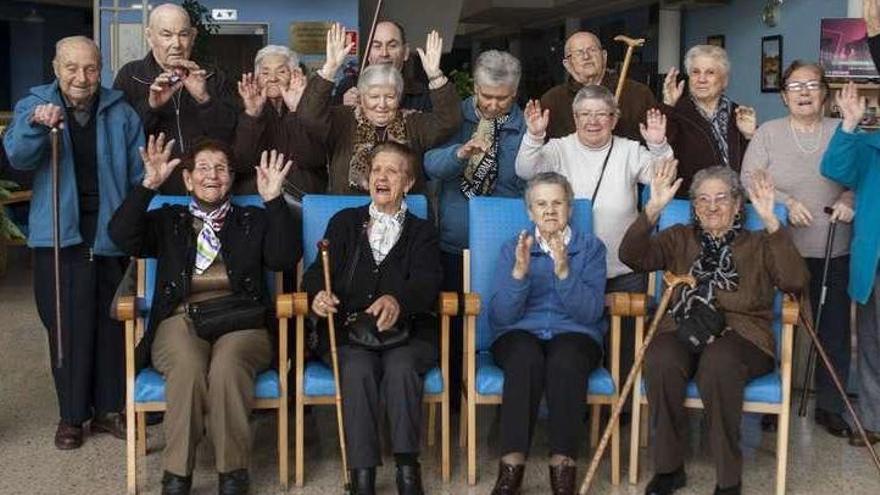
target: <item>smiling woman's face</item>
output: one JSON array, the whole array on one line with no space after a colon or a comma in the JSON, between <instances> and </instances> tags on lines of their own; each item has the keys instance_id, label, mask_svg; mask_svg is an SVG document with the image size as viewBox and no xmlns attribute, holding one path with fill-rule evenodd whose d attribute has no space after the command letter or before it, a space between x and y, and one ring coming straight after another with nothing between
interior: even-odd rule
<instances>
[{"instance_id":1,"label":"smiling woman's face","mask_svg":"<svg viewBox=\"0 0 880 495\"><path fill-rule=\"evenodd\" d=\"M812 67L802 67L792 72L785 82L785 88L782 94L783 99L793 117L815 117L821 114L827 90L822 84L821 77ZM789 90L789 85L797 86L797 90Z\"/></svg>"},{"instance_id":2,"label":"smiling woman's face","mask_svg":"<svg viewBox=\"0 0 880 495\"><path fill-rule=\"evenodd\" d=\"M232 172L226 154L221 151L207 149L197 153L194 158L193 170L183 170L183 179L187 189L203 206L217 206L226 200L232 184Z\"/></svg>"}]
</instances>

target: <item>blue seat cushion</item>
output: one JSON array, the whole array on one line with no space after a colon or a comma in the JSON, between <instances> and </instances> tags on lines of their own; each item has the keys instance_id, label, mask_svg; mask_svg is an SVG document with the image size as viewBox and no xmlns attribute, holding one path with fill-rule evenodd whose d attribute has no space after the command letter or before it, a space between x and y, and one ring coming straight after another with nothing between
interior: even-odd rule
<instances>
[{"instance_id":1,"label":"blue seat cushion","mask_svg":"<svg viewBox=\"0 0 880 495\"><path fill-rule=\"evenodd\" d=\"M141 403L148 402L165 402L165 381L162 374L152 368L145 368L137 374L135 381L135 402ZM257 399L274 399L279 397L280 393L280 386L278 373L276 369L269 369L257 375L255 386L255 394Z\"/></svg>"},{"instance_id":2,"label":"blue seat cushion","mask_svg":"<svg viewBox=\"0 0 880 495\"><path fill-rule=\"evenodd\" d=\"M504 373L502 369L497 366L489 352L479 352L476 358L476 389L479 394L484 395L502 395L504 380ZM610 373L604 368L597 368L591 374L588 379L587 388L587 393L593 395L609 396L615 394L615 386Z\"/></svg>"},{"instance_id":3,"label":"blue seat cushion","mask_svg":"<svg viewBox=\"0 0 880 495\"><path fill-rule=\"evenodd\" d=\"M780 404L782 399L781 376L778 370L757 378L749 382L746 386L744 392L744 401L775 404ZM696 382L692 380L688 384L686 392L687 398L696 399L700 398L699 392ZM643 378L641 387L643 395L647 393L645 381Z\"/></svg>"},{"instance_id":4,"label":"blue seat cushion","mask_svg":"<svg viewBox=\"0 0 880 495\"><path fill-rule=\"evenodd\" d=\"M306 396L313 397L331 396L335 395L335 385L333 375L331 368L321 361L311 360L305 364L304 379L304 392ZM424 394L438 394L442 392L444 387L441 371L439 367L435 367L428 371L424 378Z\"/></svg>"}]
</instances>

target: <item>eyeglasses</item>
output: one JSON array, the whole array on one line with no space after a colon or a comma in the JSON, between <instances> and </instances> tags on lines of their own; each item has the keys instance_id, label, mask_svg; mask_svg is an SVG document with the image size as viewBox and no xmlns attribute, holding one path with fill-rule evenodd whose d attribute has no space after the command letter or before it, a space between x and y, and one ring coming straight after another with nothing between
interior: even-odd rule
<instances>
[{"instance_id":1,"label":"eyeglasses","mask_svg":"<svg viewBox=\"0 0 880 495\"><path fill-rule=\"evenodd\" d=\"M616 114L615 112L605 111L585 111L581 112L577 112L576 115L578 119L588 121L606 121Z\"/></svg>"},{"instance_id":2,"label":"eyeglasses","mask_svg":"<svg viewBox=\"0 0 880 495\"><path fill-rule=\"evenodd\" d=\"M602 49L597 47L593 46L585 49L576 49L572 50L563 57L567 59L578 58L587 58L588 54L591 57L598 55L601 50Z\"/></svg>"},{"instance_id":3,"label":"eyeglasses","mask_svg":"<svg viewBox=\"0 0 880 495\"><path fill-rule=\"evenodd\" d=\"M811 80L806 82L796 81L790 82L785 85L786 91L793 92L800 92L805 90L812 91L819 91L823 86L822 82L817 80Z\"/></svg>"},{"instance_id":4,"label":"eyeglasses","mask_svg":"<svg viewBox=\"0 0 880 495\"><path fill-rule=\"evenodd\" d=\"M695 198L694 203L699 208L707 208L715 205L722 206L729 206L733 200L729 194L719 194L713 197L708 195L700 195Z\"/></svg>"},{"instance_id":5,"label":"eyeglasses","mask_svg":"<svg viewBox=\"0 0 880 495\"><path fill-rule=\"evenodd\" d=\"M205 175L211 174L213 172L219 175L226 175L230 173L230 167L226 165L221 165L213 166L206 164L196 164L194 167L194 171L200 174Z\"/></svg>"}]
</instances>

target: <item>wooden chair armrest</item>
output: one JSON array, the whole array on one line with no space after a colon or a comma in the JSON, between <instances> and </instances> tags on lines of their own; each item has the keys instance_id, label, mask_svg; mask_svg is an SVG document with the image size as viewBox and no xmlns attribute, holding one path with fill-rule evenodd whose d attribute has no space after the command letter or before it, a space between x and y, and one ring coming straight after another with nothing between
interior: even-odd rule
<instances>
[{"instance_id":1,"label":"wooden chair armrest","mask_svg":"<svg viewBox=\"0 0 880 495\"><path fill-rule=\"evenodd\" d=\"M131 321L135 320L137 312L136 296L124 296L119 298L116 308L116 311L119 321Z\"/></svg>"},{"instance_id":2,"label":"wooden chair armrest","mask_svg":"<svg viewBox=\"0 0 880 495\"><path fill-rule=\"evenodd\" d=\"M441 292L439 296L439 310L441 316L458 316L459 300L457 292Z\"/></svg>"},{"instance_id":3,"label":"wooden chair armrest","mask_svg":"<svg viewBox=\"0 0 880 495\"><path fill-rule=\"evenodd\" d=\"M783 298L782 315L782 320L783 324L792 325L796 325L798 320L799 310L799 303L794 298L787 294Z\"/></svg>"},{"instance_id":4,"label":"wooden chair armrest","mask_svg":"<svg viewBox=\"0 0 880 495\"><path fill-rule=\"evenodd\" d=\"M647 316L647 296L643 293L614 292L606 295L606 306L609 310L610 314L616 316L632 317Z\"/></svg>"},{"instance_id":5,"label":"wooden chair armrest","mask_svg":"<svg viewBox=\"0 0 880 495\"><path fill-rule=\"evenodd\" d=\"M292 318L296 316L304 316L308 314L308 293L300 292L295 293L289 293L279 294L276 298L276 316L279 318Z\"/></svg>"},{"instance_id":6,"label":"wooden chair armrest","mask_svg":"<svg viewBox=\"0 0 880 495\"><path fill-rule=\"evenodd\" d=\"M479 295L475 293L464 293L464 307L465 315L470 316L479 316L481 309L481 300Z\"/></svg>"}]
</instances>

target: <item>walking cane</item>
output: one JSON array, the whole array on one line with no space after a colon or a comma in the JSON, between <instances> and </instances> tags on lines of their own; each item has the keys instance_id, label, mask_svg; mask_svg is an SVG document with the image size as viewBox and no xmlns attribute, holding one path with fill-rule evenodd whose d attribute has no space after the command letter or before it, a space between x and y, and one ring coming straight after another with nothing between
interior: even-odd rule
<instances>
[{"instance_id":1,"label":"walking cane","mask_svg":"<svg viewBox=\"0 0 880 495\"><path fill-rule=\"evenodd\" d=\"M344 488L344 493L350 493L351 488L350 483L347 461L347 453L345 437L344 419L342 408L341 383L339 377L338 356L336 343L334 315L330 313L327 318L332 363L335 385L335 398L339 441L341 451L343 472ZM325 289L328 293L332 293L329 263L329 240L323 239L318 242L318 246L322 260Z\"/></svg>"},{"instance_id":2,"label":"walking cane","mask_svg":"<svg viewBox=\"0 0 880 495\"><path fill-rule=\"evenodd\" d=\"M836 220L829 223L824 256L824 261L822 273L820 294L814 320L814 328L821 328L821 319L826 299L828 285L827 282L830 260L837 224ZM816 348L811 342L810 349L806 366L798 411L798 417L805 417L810 388L813 381L815 372ZM825 207L824 212L829 215L833 213L833 209L829 207Z\"/></svg>"},{"instance_id":3,"label":"walking cane","mask_svg":"<svg viewBox=\"0 0 880 495\"><path fill-rule=\"evenodd\" d=\"M631 61L632 54L635 48L643 46L645 42L644 38L634 39L623 35L619 35L614 38L615 41L626 43L627 48L623 64L620 73L618 82L615 93L615 101L619 102L625 83Z\"/></svg>"},{"instance_id":4,"label":"walking cane","mask_svg":"<svg viewBox=\"0 0 880 495\"><path fill-rule=\"evenodd\" d=\"M61 299L60 260L60 228L59 209L60 205L59 186L59 127L52 127L50 131L51 153L52 210L53 238L54 285L56 352L56 368L63 368L63 338L61 313Z\"/></svg>"},{"instance_id":5,"label":"walking cane","mask_svg":"<svg viewBox=\"0 0 880 495\"><path fill-rule=\"evenodd\" d=\"M851 416L861 438L865 444L873 461L875 466L880 474L880 459L872 444L868 438L866 432L851 403L846 393L846 391L833 365L827 355L819 339L813 324L806 319L804 312L800 312L799 317L802 327L806 330L810 337L814 348L817 352L830 376L848 411Z\"/></svg>"},{"instance_id":6,"label":"walking cane","mask_svg":"<svg viewBox=\"0 0 880 495\"><path fill-rule=\"evenodd\" d=\"M379 14L383 4L383 0L378 0L374 14L371 26L368 37L364 55L362 59L359 74L362 74L366 66L371 49L372 41L374 37L376 28L378 21Z\"/></svg>"},{"instance_id":7,"label":"walking cane","mask_svg":"<svg viewBox=\"0 0 880 495\"><path fill-rule=\"evenodd\" d=\"M630 394L636 377L642 366L647 349L652 341L661 320L665 313L674 290L678 285L686 284L693 288L696 284L695 279L690 275L677 276L669 272L664 272L664 281L667 286L663 294L653 319L645 337L643 344L637 354L634 362L621 391L618 399L613 407L611 416L607 424L597 448L593 456L585 478L579 489L579 495L587 495L599 464L613 432L613 426L617 421Z\"/></svg>"}]
</instances>

